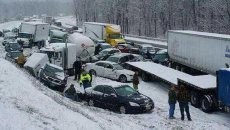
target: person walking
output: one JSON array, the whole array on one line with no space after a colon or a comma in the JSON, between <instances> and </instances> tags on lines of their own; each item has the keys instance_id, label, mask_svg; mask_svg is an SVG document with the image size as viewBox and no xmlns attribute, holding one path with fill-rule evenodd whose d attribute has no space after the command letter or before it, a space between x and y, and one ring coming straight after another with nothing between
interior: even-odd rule
<instances>
[{"instance_id":1,"label":"person walking","mask_svg":"<svg viewBox=\"0 0 230 130\"><path fill-rule=\"evenodd\" d=\"M178 99L181 115L181 119L183 122L184 118L184 111L186 112L187 118L189 121L192 121L189 110L189 103L188 105L189 100L189 96L188 92L185 87L184 85L180 85L179 91L177 97L177 101Z\"/></svg>"},{"instance_id":2,"label":"person walking","mask_svg":"<svg viewBox=\"0 0 230 130\"><path fill-rule=\"evenodd\" d=\"M177 100L176 97L177 99L176 92L176 87L174 86L173 85L170 89L169 93L168 91L168 96L169 110L169 119L175 119L174 115L176 100Z\"/></svg>"},{"instance_id":3,"label":"person walking","mask_svg":"<svg viewBox=\"0 0 230 130\"><path fill-rule=\"evenodd\" d=\"M139 82L138 71L135 71L135 74L133 76L133 87L137 92L138 90L138 86Z\"/></svg>"},{"instance_id":4,"label":"person walking","mask_svg":"<svg viewBox=\"0 0 230 130\"><path fill-rule=\"evenodd\" d=\"M81 72L82 68L82 62L80 57L77 57L76 60L73 65L74 65L75 78L73 79L79 81L80 79Z\"/></svg>"},{"instance_id":5,"label":"person walking","mask_svg":"<svg viewBox=\"0 0 230 130\"><path fill-rule=\"evenodd\" d=\"M90 74L85 71L83 71L80 77L80 86L84 85L83 86L84 90L89 87L91 87L91 83L92 79Z\"/></svg>"}]
</instances>

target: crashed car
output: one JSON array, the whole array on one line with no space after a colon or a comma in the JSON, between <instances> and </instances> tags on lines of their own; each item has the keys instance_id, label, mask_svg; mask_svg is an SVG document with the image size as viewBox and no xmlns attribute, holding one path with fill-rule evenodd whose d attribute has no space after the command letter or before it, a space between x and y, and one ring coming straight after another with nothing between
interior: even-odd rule
<instances>
[{"instance_id":1,"label":"crashed car","mask_svg":"<svg viewBox=\"0 0 230 130\"><path fill-rule=\"evenodd\" d=\"M22 53L21 51L10 51L6 53L5 58L7 60L11 62L16 63L18 58Z\"/></svg>"},{"instance_id":2,"label":"crashed car","mask_svg":"<svg viewBox=\"0 0 230 130\"><path fill-rule=\"evenodd\" d=\"M63 69L63 68L60 67L53 64L50 64L48 63L44 65L45 66L41 68L38 75L39 80L49 87L50 88L58 91L63 92L65 87L66 87L67 81L67 75L66 77Z\"/></svg>"},{"instance_id":3,"label":"crashed car","mask_svg":"<svg viewBox=\"0 0 230 130\"><path fill-rule=\"evenodd\" d=\"M89 105L111 110L120 112L122 114L133 114L137 113L148 112L154 109L154 103L151 98L148 97L136 91L131 87L128 85L114 85L116 86L108 85L96 85L96 86L89 88L86 89L86 99Z\"/></svg>"},{"instance_id":4,"label":"crashed car","mask_svg":"<svg viewBox=\"0 0 230 130\"><path fill-rule=\"evenodd\" d=\"M6 52L13 51L23 51L23 50L22 46L18 45L20 44L16 42L8 42L10 43L6 43L5 46L5 50Z\"/></svg>"}]
</instances>

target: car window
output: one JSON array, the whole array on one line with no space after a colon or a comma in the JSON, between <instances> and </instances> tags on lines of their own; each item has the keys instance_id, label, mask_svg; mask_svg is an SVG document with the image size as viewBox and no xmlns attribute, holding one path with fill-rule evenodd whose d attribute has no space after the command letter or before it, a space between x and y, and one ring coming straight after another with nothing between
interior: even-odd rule
<instances>
[{"instance_id":1,"label":"car window","mask_svg":"<svg viewBox=\"0 0 230 130\"><path fill-rule=\"evenodd\" d=\"M133 55L129 55L129 60L133 60L135 57Z\"/></svg>"},{"instance_id":2,"label":"car window","mask_svg":"<svg viewBox=\"0 0 230 130\"><path fill-rule=\"evenodd\" d=\"M115 93L115 91L109 86L105 86L104 88L104 92L105 94L109 94L109 95L113 93Z\"/></svg>"},{"instance_id":3,"label":"car window","mask_svg":"<svg viewBox=\"0 0 230 130\"><path fill-rule=\"evenodd\" d=\"M125 47L121 45L119 45L118 48L120 49L124 49Z\"/></svg>"},{"instance_id":4,"label":"car window","mask_svg":"<svg viewBox=\"0 0 230 130\"><path fill-rule=\"evenodd\" d=\"M99 85L95 87L94 90L95 91L99 92L104 93L104 86L100 85Z\"/></svg>"},{"instance_id":5,"label":"car window","mask_svg":"<svg viewBox=\"0 0 230 130\"><path fill-rule=\"evenodd\" d=\"M129 60L128 56L124 56L126 57L122 57L120 60L120 63L124 63L128 61L129 61Z\"/></svg>"},{"instance_id":6,"label":"car window","mask_svg":"<svg viewBox=\"0 0 230 130\"><path fill-rule=\"evenodd\" d=\"M106 64L106 68L111 69L113 69L113 66L110 64Z\"/></svg>"},{"instance_id":7,"label":"car window","mask_svg":"<svg viewBox=\"0 0 230 130\"><path fill-rule=\"evenodd\" d=\"M97 66L104 67L106 65L103 63L96 63Z\"/></svg>"}]
</instances>

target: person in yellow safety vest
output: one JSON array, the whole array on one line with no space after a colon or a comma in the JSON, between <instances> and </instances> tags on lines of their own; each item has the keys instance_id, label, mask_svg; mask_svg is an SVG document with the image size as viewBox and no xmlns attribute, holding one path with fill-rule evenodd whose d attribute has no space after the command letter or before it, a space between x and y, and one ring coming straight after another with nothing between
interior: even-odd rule
<instances>
[{"instance_id":1,"label":"person in yellow safety vest","mask_svg":"<svg viewBox=\"0 0 230 130\"><path fill-rule=\"evenodd\" d=\"M80 86L82 86L83 84L84 89L89 88L87 87L91 87L92 78L91 75L84 71L83 71L80 77Z\"/></svg>"},{"instance_id":2,"label":"person in yellow safety vest","mask_svg":"<svg viewBox=\"0 0 230 130\"><path fill-rule=\"evenodd\" d=\"M22 52L19 57L17 59L17 64L22 68L26 61L26 58L24 54Z\"/></svg>"}]
</instances>

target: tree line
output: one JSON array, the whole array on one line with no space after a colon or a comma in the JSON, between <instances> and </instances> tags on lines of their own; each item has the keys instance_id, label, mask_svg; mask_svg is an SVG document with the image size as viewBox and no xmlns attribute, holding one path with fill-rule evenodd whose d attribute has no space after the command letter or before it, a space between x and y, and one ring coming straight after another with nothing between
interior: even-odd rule
<instances>
[{"instance_id":1,"label":"tree line","mask_svg":"<svg viewBox=\"0 0 230 130\"><path fill-rule=\"evenodd\" d=\"M74 12L78 24L80 25L84 22L90 21L99 22L113 23L121 25L123 33L130 34L147 36L154 37L164 37L168 29L169 30L177 29L184 30L192 30L210 32L217 33L230 34L230 0L73 0Z\"/></svg>"}]
</instances>

